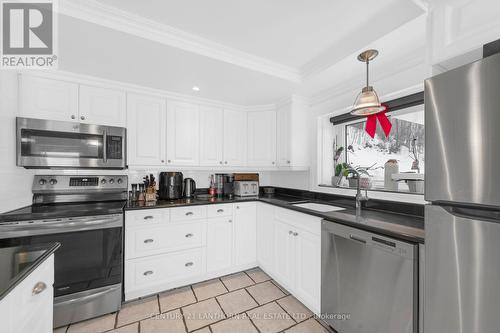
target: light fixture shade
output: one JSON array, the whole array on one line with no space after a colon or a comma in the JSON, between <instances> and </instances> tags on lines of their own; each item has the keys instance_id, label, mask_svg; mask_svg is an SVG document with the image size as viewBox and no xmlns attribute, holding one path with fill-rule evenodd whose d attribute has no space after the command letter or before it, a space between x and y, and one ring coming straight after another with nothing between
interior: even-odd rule
<instances>
[{"instance_id":1,"label":"light fixture shade","mask_svg":"<svg viewBox=\"0 0 500 333\"><path fill-rule=\"evenodd\" d=\"M363 88L361 93L357 97L352 109L351 114L355 115L364 116L375 114L381 112L386 108L381 105L378 95L373 88L374 87L368 86Z\"/></svg>"}]
</instances>

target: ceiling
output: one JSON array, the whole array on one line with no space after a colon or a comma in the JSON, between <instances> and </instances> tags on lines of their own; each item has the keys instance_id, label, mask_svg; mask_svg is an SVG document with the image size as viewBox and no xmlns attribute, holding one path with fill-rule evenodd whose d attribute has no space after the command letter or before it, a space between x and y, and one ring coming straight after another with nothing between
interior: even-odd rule
<instances>
[{"instance_id":1,"label":"ceiling","mask_svg":"<svg viewBox=\"0 0 500 333\"><path fill-rule=\"evenodd\" d=\"M361 73L363 69L355 59L357 53L369 45L385 51L380 54L387 60L408 57L408 52L420 52L424 57L425 22L423 9L416 0L339 1L325 0L209 0L155 0L65 0L62 4L59 34L60 69L127 82L244 105L268 104L293 94L313 96ZM195 84L201 90L195 93L191 89ZM403 30L408 34L404 35L395 33Z\"/></svg>"}]
</instances>

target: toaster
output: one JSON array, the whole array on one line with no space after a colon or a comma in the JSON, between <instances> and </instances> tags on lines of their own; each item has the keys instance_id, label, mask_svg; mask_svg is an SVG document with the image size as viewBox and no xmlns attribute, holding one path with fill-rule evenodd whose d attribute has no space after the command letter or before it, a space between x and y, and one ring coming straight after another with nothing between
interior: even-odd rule
<instances>
[{"instance_id":1,"label":"toaster","mask_svg":"<svg viewBox=\"0 0 500 333\"><path fill-rule=\"evenodd\" d=\"M259 182L257 181L234 181L234 195L237 196L243 197L252 196L258 196L259 194Z\"/></svg>"}]
</instances>

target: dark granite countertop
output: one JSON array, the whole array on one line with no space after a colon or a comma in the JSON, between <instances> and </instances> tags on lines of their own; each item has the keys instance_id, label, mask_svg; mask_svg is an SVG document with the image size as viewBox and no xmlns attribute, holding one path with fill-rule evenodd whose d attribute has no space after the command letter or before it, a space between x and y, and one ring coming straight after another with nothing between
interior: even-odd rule
<instances>
[{"instance_id":1,"label":"dark granite countertop","mask_svg":"<svg viewBox=\"0 0 500 333\"><path fill-rule=\"evenodd\" d=\"M363 208L361 215L357 216L354 206L354 199L350 198L340 197L335 200L320 200L308 197L289 195L277 194L272 196L248 197L244 198L238 197L230 198L210 198L206 195L198 196L192 199L182 199L170 201L166 201L160 200L153 203L129 203L125 206L125 210L131 210L157 208L169 208L185 206L231 203L250 201L258 201L320 217L329 221L346 225L384 235L416 243L424 243L424 217L411 214L406 214L400 211L396 212L374 208ZM295 206L293 204L305 202L327 204L345 208L346 210L330 212L320 212Z\"/></svg>"},{"instance_id":2,"label":"dark granite countertop","mask_svg":"<svg viewBox=\"0 0 500 333\"><path fill-rule=\"evenodd\" d=\"M0 301L2 299L37 268L41 264L60 247L60 243L48 243L46 244L0 248L0 265L2 272L0 275Z\"/></svg>"}]
</instances>

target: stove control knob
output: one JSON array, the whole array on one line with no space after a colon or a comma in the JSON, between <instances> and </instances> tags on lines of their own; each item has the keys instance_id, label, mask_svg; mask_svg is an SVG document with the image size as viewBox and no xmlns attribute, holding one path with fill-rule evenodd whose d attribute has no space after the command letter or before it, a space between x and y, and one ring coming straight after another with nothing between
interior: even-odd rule
<instances>
[{"instance_id":1,"label":"stove control knob","mask_svg":"<svg viewBox=\"0 0 500 333\"><path fill-rule=\"evenodd\" d=\"M107 180L106 182L106 179L102 179L101 182L102 185L106 184Z\"/></svg>"},{"instance_id":2,"label":"stove control knob","mask_svg":"<svg viewBox=\"0 0 500 333\"><path fill-rule=\"evenodd\" d=\"M120 178L118 178L117 181L118 184L122 184L123 182L124 181Z\"/></svg>"},{"instance_id":3,"label":"stove control knob","mask_svg":"<svg viewBox=\"0 0 500 333\"><path fill-rule=\"evenodd\" d=\"M114 184L114 180L112 177L109 181L110 184Z\"/></svg>"},{"instance_id":4,"label":"stove control knob","mask_svg":"<svg viewBox=\"0 0 500 333\"><path fill-rule=\"evenodd\" d=\"M57 180L56 179L52 179L49 181L50 185L56 185L57 184Z\"/></svg>"},{"instance_id":5,"label":"stove control knob","mask_svg":"<svg viewBox=\"0 0 500 333\"><path fill-rule=\"evenodd\" d=\"M44 179L40 179L39 181L39 185L44 185L48 182Z\"/></svg>"}]
</instances>

